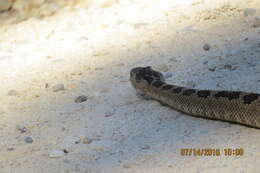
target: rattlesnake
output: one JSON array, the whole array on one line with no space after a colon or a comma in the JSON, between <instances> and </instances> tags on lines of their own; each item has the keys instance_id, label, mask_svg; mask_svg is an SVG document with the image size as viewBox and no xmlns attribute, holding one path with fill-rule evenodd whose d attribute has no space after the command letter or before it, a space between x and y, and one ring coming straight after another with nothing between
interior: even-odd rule
<instances>
[{"instance_id":1,"label":"rattlesnake","mask_svg":"<svg viewBox=\"0 0 260 173\"><path fill-rule=\"evenodd\" d=\"M254 93L249 93L240 91L208 90L203 90L187 88L179 86L167 84L164 79L163 74L154 70L149 66L147 67L137 67L132 69L130 73L130 80L133 86L137 91L142 93L147 96L171 107L179 111L193 116L212 119L226 121L240 124L257 128L260 128L260 94Z\"/></svg>"}]
</instances>

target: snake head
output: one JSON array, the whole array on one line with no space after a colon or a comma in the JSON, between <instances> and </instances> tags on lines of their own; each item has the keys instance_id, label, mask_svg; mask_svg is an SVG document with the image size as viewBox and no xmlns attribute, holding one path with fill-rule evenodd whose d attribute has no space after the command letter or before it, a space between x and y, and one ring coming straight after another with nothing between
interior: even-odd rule
<instances>
[{"instance_id":1,"label":"snake head","mask_svg":"<svg viewBox=\"0 0 260 173\"><path fill-rule=\"evenodd\" d=\"M159 81L164 82L165 80L165 79L162 73L158 72L154 70L149 66L145 67L137 67L132 69L130 73L130 80L133 86L137 89L142 89L146 87L152 83L154 81Z\"/></svg>"}]
</instances>

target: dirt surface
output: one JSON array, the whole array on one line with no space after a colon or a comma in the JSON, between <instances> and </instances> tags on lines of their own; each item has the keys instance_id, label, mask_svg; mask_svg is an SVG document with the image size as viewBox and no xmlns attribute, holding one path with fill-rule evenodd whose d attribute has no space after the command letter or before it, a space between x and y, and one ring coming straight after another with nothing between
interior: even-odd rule
<instances>
[{"instance_id":1,"label":"dirt surface","mask_svg":"<svg viewBox=\"0 0 260 173\"><path fill-rule=\"evenodd\" d=\"M240 90L260 93L260 20L260 2L256 0L221 0L217 1L207 0L189 0L185 1L155 0L143 1L119 1L106 8L96 5L86 7L64 8L52 16L41 18L34 17L16 24L8 24L0 26L0 81L0 99L1 103L0 114L0 173L41 173L48 172L55 173L62 172L66 173L141 172L156 172L215 173L219 172L260 173L260 130L228 123L191 117L161 105L157 101L139 99L129 81L129 71L136 66L151 66L165 73L169 83L190 87L205 89L215 89ZM221 151L219 156L181 156L181 148L202 149L211 148ZM225 148L235 150L232 156L225 156ZM244 149L241 156L239 150L234 149Z\"/></svg>"}]
</instances>

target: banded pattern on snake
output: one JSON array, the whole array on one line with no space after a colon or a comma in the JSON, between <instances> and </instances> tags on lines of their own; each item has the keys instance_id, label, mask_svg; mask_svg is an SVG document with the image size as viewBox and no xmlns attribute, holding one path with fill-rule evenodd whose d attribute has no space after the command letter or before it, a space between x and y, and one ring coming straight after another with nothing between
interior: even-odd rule
<instances>
[{"instance_id":1,"label":"banded pattern on snake","mask_svg":"<svg viewBox=\"0 0 260 173\"><path fill-rule=\"evenodd\" d=\"M260 128L260 94L254 93L249 93L240 91L208 90L203 90L195 89L172 85L166 83L163 74L159 72L154 70L149 66L147 67L137 67L132 69L130 73L130 80L133 86L137 91L142 93L152 98L177 110L193 116L199 117L219 120L242 124L243 125L250 126L256 128Z\"/></svg>"}]
</instances>

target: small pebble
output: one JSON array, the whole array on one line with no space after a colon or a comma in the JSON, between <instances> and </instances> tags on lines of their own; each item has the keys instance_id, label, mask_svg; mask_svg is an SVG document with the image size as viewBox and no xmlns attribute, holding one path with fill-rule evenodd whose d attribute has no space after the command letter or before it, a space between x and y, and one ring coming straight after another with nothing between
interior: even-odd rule
<instances>
[{"instance_id":1,"label":"small pebble","mask_svg":"<svg viewBox=\"0 0 260 173\"><path fill-rule=\"evenodd\" d=\"M211 47L209 44L205 44L203 47L203 48L205 51L209 51Z\"/></svg>"},{"instance_id":2,"label":"small pebble","mask_svg":"<svg viewBox=\"0 0 260 173\"><path fill-rule=\"evenodd\" d=\"M83 144L89 144L93 142L93 139L85 137L81 139Z\"/></svg>"},{"instance_id":3,"label":"small pebble","mask_svg":"<svg viewBox=\"0 0 260 173\"><path fill-rule=\"evenodd\" d=\"M49 88L49 83L45 83L45 88Z\"/></svg>"},{"instance_id":4,"label":"small pebble","mask_svg":"<svg viewBox=\"0 0 260 173\"><path fill-rule=\"evenodd\" d=\"M113 115L111 114L105 114L105 117L111 117Z\"/></svg>"},{"instance_id":5,"label":"small pebble","mask_svg":"<svg viewBox=\"0 0 260 173\"><path fill-rule=\"evenodd\" d=\"M150 146L148 145L146 145L140 148L143 150L147 150L150 149Z\"/></svg>"},{"instance_id":6,"label":"small pebble","mask_svg":"<svg viewBox=\"0 0 260 173\"><path fill-rule=\"evenodd\" d=\"M33 143L33 141L32 137L27 137L23 140L27 143Z\"/></svg>"},{"instance_id":7,"label":"small pebble","mask_svg":"<svg viewBox=\"0 0 260 173\"><path fill-rule=\"evenodd\" d=\"M45 57L48 59L52 59L54 57L50 56Z\"/></svg>"},{"instance_id":8,"label":"small pebble","mask_svg":"<svg viewBox=\"0 0 260 173\"><path fill-rule=\"evenodd\" d=\"M234 66L230 64L225 64L221 67L219 67L219 69L223 69L232 70L232 71L237 69L239 66Z\"/></svg>"},{"instance_id":9,"label":"small pebble","mask_svg":"<svg viewBox=\"0 0 260 173\"><path fill-rule=\"evenodd\" d=\"M65 89L64 84L58 84L52 87L53 92L64 91Z\"/></svg>"},{"instance_id":10,"label":"small pebble","mask_svg":"<svg viewBox=\"0 0 260 173\"><path fill-rule=\"evenodd\" d=\"M8 148L7 147L7 151L12 151L16 150L12 147Z\"/></svg>"},{"instance_id":11,"label":"small pebble","mask_svg":"<svg viewBox=\"0 0 260 173\"><path fill-rule=\"evenodd\" d=\"M19 92L15 90L11 90L8 92L8 96L16 96L20 93Z\"/></svg>"},{"instance_id":12,"label":"small pebble","mask_svg":"<svg viewBox=\"0 0 260 173\"><path fill-rule=\"evenodd\" d=\"M69 154L69 151L65 149L62 151L67 154L68 152Z\"/></svg>"},{"instance_id":13,"label":"small pebble","mask_svg":"<svg viewBox=\"0 0 260 173\"><path fill-rule=\"evenodd\" d=\"M79 144L81 140L81 139L78 140L77 141L76 139L75 144Z\"/></svg>"},{"instance_id":14,"label":"small pebble","mask_svg":"<svg viewBox=\"0 0 260 173\"><path fill-rule=\"evenodd\" d=\"M75 103L81 103L87 101L88 97L84 95L80 95L82 96L78 96L75 100L74 99Z\"/></svg>"},{"instance_id":15,"label":"small pebble","mask_svg":"<svg viewBox=\"0 0 260 173\"><path fill-rule=\"evenodd\" d=\"M232 69L232 65L228 64L225 64L224 67L224 69Z\"/></svg>"},{"instance_id":16,"label":"small pebble","mask_svg":"<svg viewBox=\"0 0 260 173\"><path fill-rule=\"evenodd\" d=\"M27 132L27 128L23 126L24 127L18 126L17 125L17 130L21 132L22 133L23 133Z\"/></svg>"},{"instance_id":17,"label":"small pebble","mask_svg":"<svg viewBox=\"0 0 260 173\"><path fill-rule=\"evenodd\" d=\"M52 158L56 158L65 156L65 154L64 150L53 150L49 153L49 157Z\"/></svg>"},{"instance_id":18,"label":"small pebble","mask_svg":"<svg viewBox=\"0 0 260 173\"><path fill-rule=\"evenodd\" d=\"M215 72L216 68L215 66L213 67L208 68L208 70L213 72L214 70Z\"/></svg>"},{"instance_id":19,"label":"small pebble","mask_svg":"<svg viewBox=\"0 0 260 173\"><path fill-rule=\"evenodd\" d=\"M123 167L124 168L126 169L130 169L131 167L131 165L124 164Z\"/></svg>"}]
</instances>

